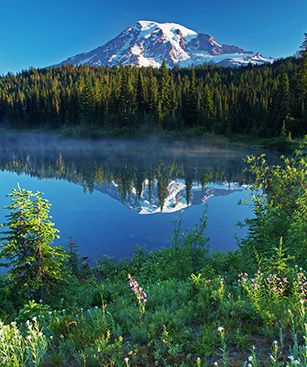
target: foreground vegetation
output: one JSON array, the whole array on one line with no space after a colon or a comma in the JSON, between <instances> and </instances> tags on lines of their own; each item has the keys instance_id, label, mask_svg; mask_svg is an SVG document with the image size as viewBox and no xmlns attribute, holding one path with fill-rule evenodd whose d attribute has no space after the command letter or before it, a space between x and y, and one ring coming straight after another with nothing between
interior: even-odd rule
<instances>
[{"instance_id":1,"label":"foreground vegetation","mask_svg":"<svg viewBox=\"0 0 307 367\"><path fill-rule=\"evenodd\" d=\"M280 165L269 167L264 156L246 158L255 179L254 219L247 221L250 236L241 243L238 251L231 253L216 253L207 257L206 216L193 230L182 233L180 221L176 223L171 246L151 253L139 249L131 260L118 262L105 257L92 267L78 257L76 244L71 240L67 251L50 246L57 234L49 215L50 204L38 193L33 193L18 187L10 193L11 203L4 230L0 256L5 265L10 266L6 275L1 279L0 308L0 365L11 367L34 366L212 366L280 367L307 365L306 272L307 229L306 218L307 189L306 184L307 162L303 151L298 151L292 159L284 159Z\"/></svg>"},{"instance_id":2,"label":"foreground vegetation","mask_svg":"<svg viewBox=\"0 0 307 367\"><path fill-rule=\"evenodd\" d=\"M280 60L271 65L233 69L207 65L190 68L168 70L164 62L160 69L127 67L98 67L65 65L59 68L31 69L15 75L9 74L0 78L0 123L15 128L41 128L64 129L66 134L73 135L114 136L146 136L157 133L199 136L203 134L233 135L242 134L268 138L279 137L289 140L306 134L307 108L307 65L306 40L302 47L301 57Z\"/></svg>"}]
</instances>

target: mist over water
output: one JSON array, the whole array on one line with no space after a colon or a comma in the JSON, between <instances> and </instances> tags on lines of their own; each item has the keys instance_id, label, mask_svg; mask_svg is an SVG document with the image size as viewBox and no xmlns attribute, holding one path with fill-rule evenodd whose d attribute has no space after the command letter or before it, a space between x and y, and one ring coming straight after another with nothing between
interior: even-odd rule
<instances>
[{"instance_id":1,"label":"mist over water","mask_svg":"<svg viewBox=\"0 0 307 367\"><path fill-rule=\"evenodd\" d=\"M0 194L2 206L8 203L5 197L18 182L23 188L44 192L45 196L52 204L52 215L57 228L61 230L58 244L65 246L68 242L70 236L78 243L80 254L88 257L93 261L105 255L120 258L131 256L136 245L141 245L148 249L153 249L169 245L174 226L173 221L182 214L183 228L190 228L198 222L201 215L206 211L208 218L207 234L212 251L219 250L227 251L236 248L237 238L246 236L246 229L240 229L235 223L253 215L251 206L237 205L238 201L251 200L251 193L248 187L252 179L243 173L244 164L243 159L248 154L259 154L257 150L244 147L227 145L204 145L179 142L161 143L153 139L145 142L117 140L100 141L69 139L62 138L55 135L17 133L0 136ZM4 222L5 211L1 208L0 221Z\"/></svg>"}]
</instances>

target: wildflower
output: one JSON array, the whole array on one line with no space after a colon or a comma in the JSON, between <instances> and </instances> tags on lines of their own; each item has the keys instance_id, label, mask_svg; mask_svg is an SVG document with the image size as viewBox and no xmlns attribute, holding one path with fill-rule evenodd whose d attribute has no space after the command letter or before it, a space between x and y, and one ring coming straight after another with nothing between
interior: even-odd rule
<instances>
[{"instance_id":1,"label":"wildflower","mask_svg":"<svg viewBox=\"0 0 307 367\"><path fill-rule=\"evenodd\" d=\"M295 357L294 359L294 356L290 355L289 357L288 355L288 359L292 361L294 361Z\"/></svg>"},{"instance_id":2,"label":"wildflower","mask_svg":"<svg viewBox=\"0 0 307 367\"><path fill-rule=\"evenodd\" d=\"M214 366L218 366L218 362L214 362Z\"/></svg>"},{"instance_id":3,"label":"wildflower","mask_svg":"<svg viewBox=\"0 0 307 367\"><path fill-rule=\"evenodd\" d=\"M145 305L147 301L147 295L144 291L142 287L140 287L137 281L129 274L128 273L128 277L129 285L132 291L135 295L138 301L139 305L140 313L143 315L145 311Z\"/></svg>"},{"instance_id":4,"label":"wildflower","mask_svg":"<svg viewBox=\"0 0 307 367\"><path fill-rule=\"evenodd\" d=\"M276 339L275 341L274 339L273 344L277 345L278 343Z\"/></svg>"},{"instance_id":5,"label":"wildflower","mask_svg":"<svg viewBox=\"0 0 307 367\"><path fill-rule=\"evenodd\" d=\"M37 317L35 316L31 319L35 322L37 321Z\"/></svg>"},{"instance_id":6,"label":"wildflower","mask_svg":"<svg viewBox=\"0 0 307 367\"><path fill-rule=\"evenodd\" d=\"M224 327L218 327L217 331L220 333L223 333L224 331Z\"/></svg>"},{"instance_id":7,"label":"wildflower","mask_svg":"<svg viewBox=\"0 0 307 367\"><path fill-rule=\"evenodd\" d=\"M251 356L249 356L248 359L248 361L252 362L253 361L253 357Z\"/></svg>"}]
</instances>

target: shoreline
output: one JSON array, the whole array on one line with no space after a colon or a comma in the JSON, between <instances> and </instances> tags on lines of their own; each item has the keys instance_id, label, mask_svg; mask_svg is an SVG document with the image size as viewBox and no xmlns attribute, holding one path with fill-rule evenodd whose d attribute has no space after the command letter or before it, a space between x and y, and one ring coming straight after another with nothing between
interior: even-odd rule
<instances>
[{"instance_id":1,"label":"shoreline","mask_svg":"<svg viewBox=\"0 0 307 367\"><path fill-rule=\"evenodd\" d=\"M298 147L303 138L290 140L284 137L263 138L250 136L250 135L233 134L229 136L192 130L186 130L183 134L176 131L153 131L125 130L127 129L116 130L90 129L82 127L63 127L56 129L42 129L38 128L34 129L21 129L0 127L0 135L8 137L12 135L31 135L36 134L41 136L48 135L59 138L85 141L106 142L122 141L138 143L144 143L170 144L174 146L197 145L204 146L208 144L219 147L227 145L232 147L245 148L245 147L258 149L263 148L280 152L292 152Z\"/></svg>"}]
</instances>

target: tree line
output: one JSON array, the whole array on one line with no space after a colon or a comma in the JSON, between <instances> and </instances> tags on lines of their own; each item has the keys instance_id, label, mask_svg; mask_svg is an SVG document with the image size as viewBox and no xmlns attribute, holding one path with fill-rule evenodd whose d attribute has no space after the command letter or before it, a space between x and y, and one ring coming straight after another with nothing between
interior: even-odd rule
<instances>
[{"instance_id":1,"label":"tree line","mask_svg":"<svg viewBox=\"0 0 307 367\"><path fill-rule=\"evenodd\" d=\"M208 65L179 69L168 70L164 62L160 69L128 67L99 67L67 65L42 69L33 68L16 74L10 74L0 77L0 121L16 128L48 127L52 128L81 126L109 131L117 129L162 129L180 131L198 128L206 132L221 134L243 133L266 137L281 136L300 136L306 133L307 112L306 61L306 40L300 57L280 60L271 65L251 66L234 69Z\"/></svg>"}]
</instances>

